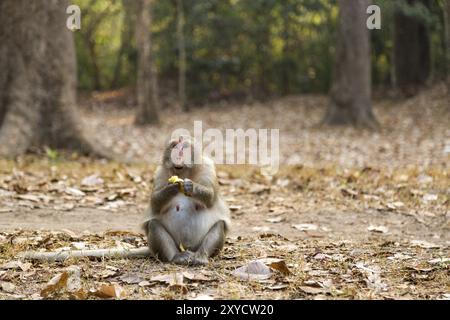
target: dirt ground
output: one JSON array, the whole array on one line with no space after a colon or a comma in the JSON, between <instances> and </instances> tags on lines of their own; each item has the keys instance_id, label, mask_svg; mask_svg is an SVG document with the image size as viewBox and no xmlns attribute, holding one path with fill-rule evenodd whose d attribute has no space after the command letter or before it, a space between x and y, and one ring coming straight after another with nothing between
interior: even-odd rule
<instances>
[{"instance_id":1,"label":"dirt ground","mask_svg":"<svg viewBox=\"0 0 450 320\"><path fill-rule=\"evenodd\" d=\"M98 97L94 100L96 108L85 109L86 127L101 137L106 145L138 161L132 165L71 156L27 156L14 161L0 160L0 299L88 298L169 299L450 299L450 177L450 104L445 88L437 86L407 101L379 101L375 109L383 129L374 133L349 129L316 127L326 105L325 97L289 97L262 104L210 106L174 118L172 109L163 111L164 122L156 128L135 128L125 109L107 113L108 103ZM131 248L146 245L138 225L143 221L151 186L152 176L164 141L174 128L184 126L191 130L196 119L204 120L204 127L233 128L280 128L281 170L271 178L261 175L259 168L243 166L219 166L218 173L221 191L231 208L233 227L223 252L205 267L182 267L160 263L153 259L68 260L63 263L30 263L17 258L18 253L27 249L46 251L88 248L122 247Z\"/></svg>"}]
</instances>

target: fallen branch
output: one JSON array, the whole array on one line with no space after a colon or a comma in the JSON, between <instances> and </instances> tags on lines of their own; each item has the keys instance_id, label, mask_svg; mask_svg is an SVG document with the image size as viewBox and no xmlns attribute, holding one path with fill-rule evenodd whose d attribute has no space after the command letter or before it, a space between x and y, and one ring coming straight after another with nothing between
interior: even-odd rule
<instances>
[{"instance_id":1,"label":"fallen branch","mask_svg":"<svg viewBox=\"0 0 450 320\"><path fill-rule=\"evenodd\" d=\"M34 260L40 260L50 262L58 262L63 261L70 258L82 258L86 257L91 258L136 258L149 257L151 254L149 248L145 247L144 248L128 249L121 248L117 249L109 249L87 250L62 251L58 252L43 252L31 251L23 252L19 254L19 258L23 259Z\"/></svg>"}]
</instances>

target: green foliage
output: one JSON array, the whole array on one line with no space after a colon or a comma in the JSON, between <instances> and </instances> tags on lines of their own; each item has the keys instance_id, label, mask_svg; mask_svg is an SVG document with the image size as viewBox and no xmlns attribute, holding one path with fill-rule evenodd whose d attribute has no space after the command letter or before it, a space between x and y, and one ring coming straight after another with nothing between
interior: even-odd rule
<instances>
[{"instance_id":1,"label":"green foliage","mask_svg":"<svg viewBox=\"0 0 450 320\"><path fill-rule=\"evenodd\" d=\"M187 91L190 101L250 96L257 97L302 93L327 92L330 86L334 54L335 36L338 8L335 0L184 0L185 30L185 41L187 57ZM136 0L75 0L82 10L82 29L76 33L78 64L79 88L89 90L98 90L133 85L135 81L137 54L134 41L134 33L136 13ZM420 1L410 4L408 0L375 0L382 9L382 30L371 31L373 58L373 79L375 85L390 83L392 64L392 27L393 13L397 10L426 22L431 32L434 70L439 71L446 58L442 40L443 28L442 14L443 0L432 1L429 8ZM154 1L152 28L153 46L161 87L174 87L177 77L178 55L176 31L177 14L176 1Z\"/></svg>"}]
</instances>

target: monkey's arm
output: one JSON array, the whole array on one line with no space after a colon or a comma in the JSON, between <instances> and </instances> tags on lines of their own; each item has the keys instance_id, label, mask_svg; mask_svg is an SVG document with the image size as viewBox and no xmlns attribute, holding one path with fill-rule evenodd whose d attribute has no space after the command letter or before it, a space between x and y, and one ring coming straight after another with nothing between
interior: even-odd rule
<instances>
[{"instance_id":1,"label":"monkey's arm","mask_svg":"<svg viewBox=\"0 0 450 320\"><path fill-rule=\"evenodd\" d=\"M179 188L178 184L169 184L158 188L153 191L151 198L151 206L154 213L159 213L164 205L171 199L176 195L179 193Z\"/></svg>"},{"instance_id":2,"label":"monkey's arm","mask_svg":"<svg viewBox=\"0 0 450 320\"><path fill-rule=\"evenodd\" d=\"M215 192L214 187L210 187L197 183L194 182L193 185L192 192L191 196L202 203L207 207L209 208L213 206L215 197Z\"/></svg>"}]
</instances>

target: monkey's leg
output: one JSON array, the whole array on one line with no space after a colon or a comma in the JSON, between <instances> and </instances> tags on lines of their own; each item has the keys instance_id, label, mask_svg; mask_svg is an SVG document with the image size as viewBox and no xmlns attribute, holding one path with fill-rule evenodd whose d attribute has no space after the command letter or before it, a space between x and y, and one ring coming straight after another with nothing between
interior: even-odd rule
<instances>
[{"instance_id":1,"label":"monkey's leg","mask_svg":"<svg viewBox=\"0 0 450 320\"><path fill-rule=\"evenodd\" d=\"M173 258L179 251L174 240L161 223L154 219L148 222L148 233L147 235L149 246L153 254L157 256L161 260L164 262L170 262Z\"/></svg>"},{"instance_id":2,"label":"monkey's leg","mask_svg":"<svg viewBox=\"0 0 450 320\"><path fill-rule=\"evenodd\" d=\"M192 265L203 265L208 263L208 258L215 255L223 248L225 237L225 225L224 221L220 221L213 225L213 226L204 237L200 246L196 252L187 251L176 254L172 262L179 264Z\"/></svg>"}]
</instances>

